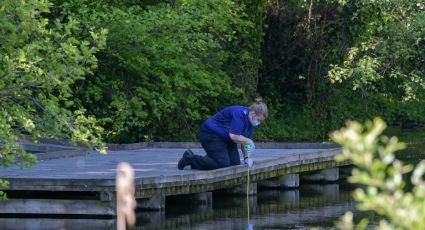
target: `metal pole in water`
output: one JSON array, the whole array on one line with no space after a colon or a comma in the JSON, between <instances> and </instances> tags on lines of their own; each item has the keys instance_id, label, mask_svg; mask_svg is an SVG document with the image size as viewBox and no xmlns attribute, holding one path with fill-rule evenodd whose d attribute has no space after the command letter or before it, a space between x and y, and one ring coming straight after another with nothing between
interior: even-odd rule
<instances>
[{"instance_id":1,"label":"metal pole in water","mask_svg":"<svg viewBox=\"0 0 425 230\"><path fill-rule=\"evenodd\" d=\"M251 168L247 167L248 168L247 173L247 189L246 194L247 210L247 228L245 229L249 230L253 230L253 226L250 222L250 209L249 194L250 190L249 192L250 176L250 169Z\"/></svg>"}]
</instances>

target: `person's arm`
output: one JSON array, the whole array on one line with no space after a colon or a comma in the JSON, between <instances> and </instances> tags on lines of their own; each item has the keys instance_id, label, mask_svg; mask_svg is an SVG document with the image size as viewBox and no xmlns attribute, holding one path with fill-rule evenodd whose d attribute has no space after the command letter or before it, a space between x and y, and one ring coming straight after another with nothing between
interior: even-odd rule
<instances>
[{"instance_id":1,"label":"person's arm","mask_svg":"<svg viewBox=\"0 0 425 230\"><path fill-rule=\"evenodd\" d=\"M248 156L250 155L247 151L243 145L245 144L241 144L241 149L243 154L244 160L243 159L244 164L250 168L253 166L253 160Z\"/></svg>"},{"instance_id":2,"label":"person's arm","mask_svg":"<svg viewBox=\"0 0 425 230\"><path fill-rule=\"evenodd\" d=\"M244 158L247 158L249 155L245 148L244 149L243 144L246 144L254 142L251 139L246 137L242 135L237 135L230 133L229 134L229 138L230 136L231 140L237 144L241 144L240 148L241 148Z\"/></svg>"},{"instance_id":3,"label":"person's arm","mask_svg":"<svg viewBox=\"0 0 425 230\"><path fill-rule=\"evenodd\" d=\"M249 159L249 154L243 145L246 144L250 144L254 145L252 140L242 135L237 135L230 133L229 132L229 137L230 137L232 141L238 144L241 144L241 148L243 155L244 159L243 163L249 167L252 167L253 165L253 161L250 157Z\"/></svg>"},{"instance_id":4,"label":"person's arm","mask_svg":"<svg viewBox=\"0 0 425 230\"><path fill-rule=\"evenodd\" d=\"M237 135L230 133L229 132L229 136L231 140L237 144L244 144L252 142L252 140L242 135Z\"/></svg>"}]
</instances>

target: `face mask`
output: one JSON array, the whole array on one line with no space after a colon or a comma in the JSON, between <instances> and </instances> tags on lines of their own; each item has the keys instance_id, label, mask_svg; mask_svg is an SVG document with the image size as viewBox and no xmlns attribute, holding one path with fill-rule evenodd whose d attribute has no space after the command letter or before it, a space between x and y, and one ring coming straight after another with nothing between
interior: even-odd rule
<instances>
[{"instance_id":1,"label":"face mask","mask_svg":"<svg viewBox=\"0 0 425 230\"><path fill-rule=\"evenodd\" d=\"M251 118L249 118L250 124L254 127L258 126L261 122L259 120Z\"/></svg>"}]
</instances>

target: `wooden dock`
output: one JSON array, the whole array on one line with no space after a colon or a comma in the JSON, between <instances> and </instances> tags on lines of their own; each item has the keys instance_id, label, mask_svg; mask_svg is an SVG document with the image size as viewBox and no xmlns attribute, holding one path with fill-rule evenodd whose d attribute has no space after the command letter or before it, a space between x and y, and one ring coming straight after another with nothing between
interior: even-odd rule
<instances>
[{"instance_id":1,"label":"wooden dock","mask_svg":"<svg viewBox=\"0 0 425 230\"><path fill-rule=\"evenodd\" d=\"M10 199L6 201L0 201L0 214L37 214L96 215L112 216L116 214L115 207L115 178L117 164L121 162L129 162L135 171L136 196L139 208L155 210L164 210L166 197L186 195L192 202L199 202L207 205L211 203L211 192L219 191L238 194L245 193L239 186L246 186L247 176L247 168L243 165L208 171L191 170L187 166L186 170L178 170L176 166L177 162L187 146L191 147L195 154L204 154L204 151L195 144L175 146L168 144L154 146L111 146L113 150L106 155L102 155L93 151L87 154L75 154L75 149L71 156L57 158L53 157L42 160L30 169L21 169L14 167L0 170L0 178L8 180L10 184L8 188L3 188L8 194ZM299 178L310 180L338 180L338 166L347 165L349 162L334 162L334 156L341 150L332 145L302 144L260 144L253 157L254 165L250 170L250 178L252 185L251 195L255 194L257 185L284 187L299 186Z\"/></svg>"}]
</instances>

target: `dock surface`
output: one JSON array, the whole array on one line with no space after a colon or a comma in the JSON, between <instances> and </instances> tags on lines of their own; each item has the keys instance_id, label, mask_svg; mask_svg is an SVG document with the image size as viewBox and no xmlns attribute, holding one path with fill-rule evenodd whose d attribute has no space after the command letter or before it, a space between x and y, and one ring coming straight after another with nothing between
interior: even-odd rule
<instances>
[{"instance_id":1,"label":"dock surface","mask_svg":"<svg viewBox=\"0 0 425 230\"><path fill-rule=\"evenodd\" d=\"M29 169L21 169L15 166L9 168L1 169L0 174L0 178L7 179L62 179L67 180L102 179L110 180L115 178L117 165L121 162L128 162L134 169L136 178L141 179L151 177L177 176L181 175L198 174L203 172L214 173L214 171L209 171L191 170L189 166L182 170L177 170L177 163L185 150L180 148L148 148L146 149L120 151L110 151L105 155L97 153L94 151L84 156L67 157L63 158L40 161ZM253 155L254 165L262 164L265 161L295 156L309 155L320 152L327 151L330 149L258 149ZM204 149L191 149L196 154L201 155L205 155Z\"/></svg>"}]
</instances>

